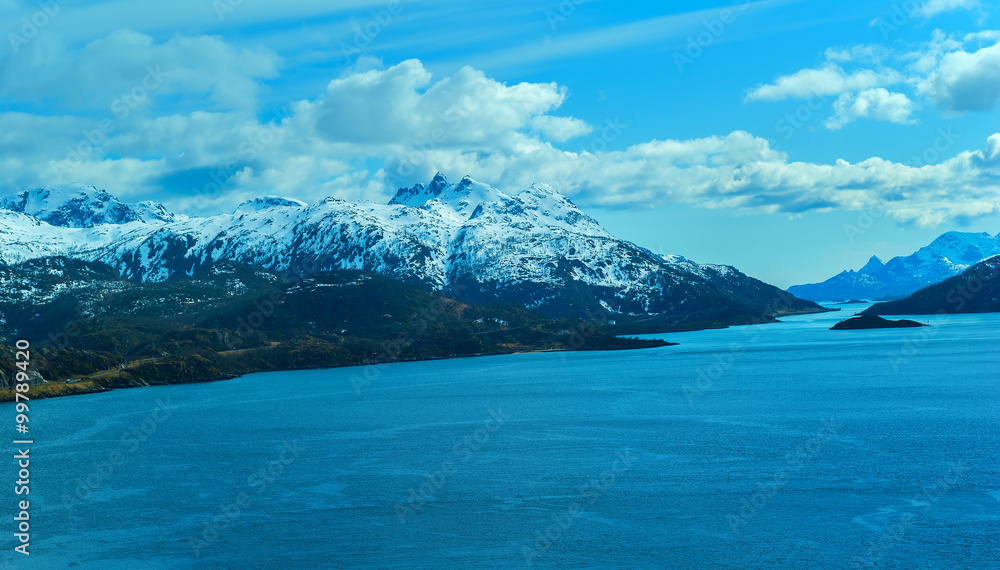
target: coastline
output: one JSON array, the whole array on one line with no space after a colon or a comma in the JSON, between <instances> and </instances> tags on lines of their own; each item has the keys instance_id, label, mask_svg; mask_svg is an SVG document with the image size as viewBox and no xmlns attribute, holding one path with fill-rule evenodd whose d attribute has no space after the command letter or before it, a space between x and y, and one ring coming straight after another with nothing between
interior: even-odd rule
<instances>
[{"instance_id":1,"label":"coastline","mask_svg":"<svg viewBox=\"0 0 1000 570\"><path fill-rule=\"evenodd\" d=\"M588 338L581 347L535 347L527 345L506 345L506 349L468 354L455 354L402 358L385 357L352 362L324 361L309 362L298 366L264 365L218 371L184 379L156 377L123 383L108 384L97 381L98 378L114 378L122 372L143 365L157 366L185 365L195 358L166 357L151 361L147 359L128 363L117 370L101 370L82 377L77 382L55 381L32 385L28 394L32 400L99 393L122 389L156 386L224 381L255 373L264 372L329 369L398 363L443 360L512 354L633 350L674 346L679 344L663 340L625 338L624 334L636 334L632 330L612 333L626 345L611 345L604 340L595 344ZM840 311L840 309L824 307L819 310L814 309L798 311L782 312L769 320L753 319L743 322L710 324L706 323L696 324L641 334L653 334L721 329L739 326L780 323L779 317ZM13 402L15 397L13 388L0 388L0 402ZM213 353L217 357L237 353L250 353L254 356L261 356L259 349L243 349L235 351ZM289 348L280 345L269 349Z\"/></svg>"},{"instance_id":2,"label":"coastline","mask_svg":"<svg viewBox=\"0 0 1000 570\"><path fill-rule=\"evenodd\" d=\"M521 346L510 350L486 352L470 354L454 354L426 357L373 359L362 362L338 363L313 363L300 366L265 366L229 371L218 374L195 377L188 380L162 380L134 382L128 384L108 386L97 382L95 378L111 376L111 371L101 371L88 375L75 382L57 381L31 385L28 395L31 400L45 399L106 392L123 389L157 386L215 382L229 380L255 373L343 368L411 362L417 362L518 354L553 352L577 352L637 350L675 346L679 343L651 339L627 339L635 346L606 346L591 348L534 348L527 346ZM0 402L13 402L15 398L14 388L0 388ZM165 359L158 364L165 364L173 361ZM127 369L129 364L122 368Z\"/></svg>"}]
</instances>

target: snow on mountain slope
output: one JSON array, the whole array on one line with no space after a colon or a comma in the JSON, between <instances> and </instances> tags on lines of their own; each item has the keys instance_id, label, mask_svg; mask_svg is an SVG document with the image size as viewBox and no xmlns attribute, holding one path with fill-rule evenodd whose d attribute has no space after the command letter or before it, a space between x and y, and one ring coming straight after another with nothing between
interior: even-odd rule
<instances>
[{"instance_id":1,"label":"snow on mountain slope","mask_svg":"<svg viewBox=\"0 0 1000 570\"><path fill-rule=\"evenodd\" d=\"M941 235L930 244L907 256L896 257L884 263L874 256L858 271L845 271L821 283L792 286L790 292L800 297L815 300L841 300L855 298L879 299L904 297L922 288L961 273L979 261L1000 253L1000 233L994 236L987 233L972 233L951 231Z\"/></svg>"},{"instance_id":2,"label":"snow on mountain slope","mask_svg":"<svg viewBox=\"0 0 1000 570\"><path fill-rule=\"evenodd\" d=\"M977 262L958 275L950 277L940 282L924 288L905 298L892 301L877 303L865 310L862 314L883 315L916 314L930 315L952 313L971 313L1000 312L1000 255L994 255ZM965 250L959 248L959 253Z\"/></svg>"},{"instance_id":3,"label":"snow on mountain slope","mask_svg":"<svg viewBox=\"0 0 1000 570\"><path fill-rule=\"evenodd\" d=\"M307 205L306 203L298 200L275 196L264 196L248 200L239 205L234 213L242 213L265 210L265 209L279 207L302 207Z\"/></svg>"},{"instance_id":4,"label":"snow on mountain slope","mask_svg":"<svg viewBox=\"0 0 1000 570\"><path fill-rule=\"evenodd\" d=\"M417 207L432 199L437 197L445 190L448 185L448 181L441 173L437 173L428 186L421 183L419 183L410 188L400 188L394 197L389 202L390 205L403 205Z\"/></svg>"},{"instance_id":5,"label":"snow on mountain slope","mask_svg":"<svg viewBox=\"0 0 1000 570\"><path fill-rule=\"evenodd\" d=\"M725 266L702 266L678 257L663 257L611 235L597 222L547 185L536 184L512 196L467 177L452 185L439 173L429 184L400 189L389 204L355 203L329 198L310 205L294 200L270 196L244 202L232 213L200 218L160 216L151 220L131 219L122 213L118 201L97 191L100 204L86 211L64 193L31 196L23 209L51 220L47 222L21 213L0 211L0 261L10 263L28 258L58 255L106 263L131 280L162 281L177 275L190 275L223 259L276 271L302 273L328 269L365 270L441 290L475 301L505 300L556 314L581 315L596 311L630 315L692 314L700 318L757 313L782 305L773 311L819 309L813 304L783 297L783 292ZM72 203L76 217L70 218L66 205ZM22 202L7 202L17 209Z\"/></svg>"},{"instance_id":6,"label":"snow on mountain slope","mask_svg":"<svg viewBox=\"0 0 1000 570\"><path fill-rule=\"evenodd\" d=\"M101 224L120 224L137 221L146 222L172 222L177 218L160 204L153 202L144 202L133 205L125 204L103 190L98 190L94 186L79 184L64 184L23 191L0 198L0 207L12 211L24 213L54 226L75 228L88 227Z\"/></svg>"},{"instance_id":7,"label":"snow on mountain slope","mask_svg":"<svg viewBox=\"0 0 1000 570\"><path fill-rule=\"evenodd\" d=\"M95 279L106 281L112 288L121 289L122 283L110 268L95 268L86 262L60 257L44 257L22 263L15 269L9 266L0 266L0 304L24 304L29 311L33 305L47 303L68 292L78 293L91 287ZM110 290L107 285L104 290Z\"/></svg>"},{"instance_id":8,"label":"snow on mountain slope","mask_svg":"<svg viewBox=\"0 0 1000 570\"><path fill-rule=\"evenodd\" d=\"M151 232L135 233L96 250L91 258L119 268L126 277L147 280L163 280L179 273L190 275L201 267L223 258L276 271L306 272L329 269L367 270L407 281L423 282L441 289L447 245L454 229L432 213L411 207L349 202L328 198L313 205L293 205L256 209L240 207L236 212L163 225Z\"/></svg>"},{"instance_id":9,"label":"snow on mountain slope","mask_svg":"<svg viewBox=\"0 0 1000 570\"><path fill-rule=\"evenodd\" d=\"M135 221L117 224L108 223L87 227L68 227L56 226L29 215L0 208L0 264L14 264L27 260L50 256L64 256L86 259L92 259L98 250L121 239L137 234L145 235L166 223Z\"/></svg>"}]
</instances>

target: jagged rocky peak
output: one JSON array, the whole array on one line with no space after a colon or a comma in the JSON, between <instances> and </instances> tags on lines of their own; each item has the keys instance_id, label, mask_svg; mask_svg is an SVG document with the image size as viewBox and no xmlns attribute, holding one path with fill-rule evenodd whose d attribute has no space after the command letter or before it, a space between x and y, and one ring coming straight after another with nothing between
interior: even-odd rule
<instances>
[{"instance_id":1,"label":"jagged rocky peak","mask_svg":"<svg viewBox=\"0 0 1000 570\"><path fill-rule=\"evenodd\" d=\"M846 270L823 282L791 286L788 291L800 297L814 300L877 299L904 297L922 288L961 273L980 260L1000 253L1000 234L993 236L985 232L980 233L949 231L939 236L930 244L907 256L898 256L884 262L873 256L864 267L857 271Z\"/></svg>"},{"instance_id":2,"label":"jagged rocky peak","mask_svg":"<svg viewBox=\"0 0 1000 570\"><path fill-rule=\"evenodd\" d=\"M437 172L429 184L425 186L424 184L418 183L411 187L407 188L399 188L395 196L390 200L389 204L393 205L397 204L417 207L429 200L435 198L441 194L449 185L447 178L441 172Z\"/></svg>"},{"instance_id":3,"label":"jagged rocky peak","mask_svg":"<svg viewBox=\"0 0 1000 570\"><path fill-rule=\"evenodd\" d=\"M858 272L864 274L869 274L883 268L885 265L879 257L873 255L866 264Z\"/></svg>"},{"instance_id":4,"label":"jagged rocky peak","mask_svg":"<svg viewBox=\"0 0 1000 570\"><path fill-rule=\"evenodd\" d=\"M793 299L785 308L766 309L781 292L727 268L686 263L670 263L627 241L615 238L551 187L539 183L511 196L467 176L454 184L439 174L426 186L417 185L398 193L392 204L357 203L328 198L307 207L294 200L266 196L244 203L253 213L219 215L170 224L136 224L127 231L77 231L67 227L53 227L23 214L6 212L37 223L30 224L0 216L0 237L18 247L0 248L0 261L59 255L107 263L127 279L162 281L179 276L202 275L208 265L229 261L263 270L284 272L299 267L363 270L440 290L463 291L463 298L475 302L511 302L552 314L580 316L591 310L615 313L620 323L632 318L643 327L655 326L646 318L663 319L662 326L683 326L696 320L730 319L736 313L755 319L764 311L819 310L818 306ZM296 223L271 223L293 217ZM238 271L239 279L256 278Z\"/></svg>"},{"instance_id":5,"label":"jagged rocky peak","mask_svg":"<svg viewBox=\"0 0 1000 570\"><path fill-rule=\"evenodd\" d=\"M443 174L438 172L428 185L417 184L409 188L400 188L389 204L416 207L457 215L466 219L475 213L480 205L493 202L505 202L510 200L509 196L487 184L476 181L469 176L465 176L457 183L451 184Z\"/></svg>"},{"instance_id":6,"label":"jagged rocky peak","mask_svg":"<svg viewBox=\"0 0 1000 570\"><path fill-rule=\"evenodd\" d=\"M79 184L62 184L38 188L8 195L0 199L0 207L13 211L23 213L54 226L79 228L107 224L122 224L132 222L170 222L178 219L161 204L154 202L143 202L131 205L122 202L104 190L91 185Z\"/></svg>"},{"instance_id":7,"label":"jagged rocky peak","mask_svg":"<svg viewBox=\"0 0 1000 570\"><path fill-rule=\"evenodd\" d=\"M304 201L276 196L263 196L247 200L239 205L236 209L234 213L238 214L243 213L255 212L278 207L303 207L307 205Z\"/></svg>"}]
</instances>

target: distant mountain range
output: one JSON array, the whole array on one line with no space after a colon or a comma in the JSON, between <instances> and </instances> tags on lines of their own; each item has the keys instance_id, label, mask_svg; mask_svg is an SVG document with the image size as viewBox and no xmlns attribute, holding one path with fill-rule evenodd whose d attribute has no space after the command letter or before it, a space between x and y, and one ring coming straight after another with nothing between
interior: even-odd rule
<instances>
[{"instance_id":1,"label":"distant mountain range","mask_svg":"<svg viewBox=\"0 0 1000 570\"><path fill-rule=\"evenodd\" d=\"M1000 233L994 236L984 233L947 232L911 255L895 257L884 263L874 256L858 271L846 270L821 283L790 286L788 291L800 298L818 301L838 301L850 299L886 300L905 297L924 287L934 284L961 273L977 262L1000 253Z\"/></svg>"},{"instance_id":2,"label":"distant mountain range","mask_svg":"<svg viewBox=\"0 0 1000 570\"><path fill-rule=\"evenodd\" d=\"M800 299L727 266L697 264L678 256L660 255L609 234L599 223L549 186L537 183L512 196L467 177L454 184L438 173L430 183L400 189L388 204L356 203L330 198L311 204L271 195L244 202L233 213L191 218L171 213L157 202L125 203L102 190L79 184L55 186L17 193L0 199L0 263L9 265L41 257L59 256L108 265L127 279L153 283L193 275L223 260L284 274L337 270L368 271L473 303L505 301L556 316L588 317L617 322L624 332L649 332L772 320L776 315L823 310L816 304Z\"/></svg>"},{"instance_id":3,"label":"distant mountain range","mask_svg":"<svg viewBox=\"0 0 1000 570\"><path fill-rule=\"evenodd\" d=\"M960 274L924 288L903 299L875 304L862 312L866 315L937 314L1000 312L1000 255L996 255L976 263Z\"/></svg>"}]
</instances>

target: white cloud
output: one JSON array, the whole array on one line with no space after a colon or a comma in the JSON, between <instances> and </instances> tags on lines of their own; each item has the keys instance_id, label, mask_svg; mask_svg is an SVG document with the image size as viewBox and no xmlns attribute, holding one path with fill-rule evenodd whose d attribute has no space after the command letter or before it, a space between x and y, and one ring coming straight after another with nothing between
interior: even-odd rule
<instances>
[{"instance_id":1,"label":"white cloud","mask_svg":"<svg viewBox=\"0 0 1000 570\"><path fill-rule=\"evenodd\" d=\"M509 86L486 77L484 73L469 67L463 67L454 75L431 84L431 75L418 60L408 60L387 69L353 73L330 82L323 97L319 101L302 103L296 109L298 119L314 125L317 133L328 141L353 142L365 144L416 143L435 146L492 141L529 126L532 120L560 106L566 97L566 90L553 83L522 83Z\"/></svg>"},{"instance_id":2,"label":"white cloud","mask_svg":"<svg viewBox=\"0 0 1000 570\"><path fill-rule=\"evenodd\" d=\"M865 90L859 93L844 93L833 103L834 115L824 123L828 128L836 130L859 118L869 118L901 124L912 124L916 122L911 116L915 108L914 103L904 94L889 91L883 88L875 88Z\"/></svg>"},{"instance_id":3,"label":"white cloud","mask_svg":"<svg viewBox=\"0 0 1000 570\"><path fill-rule=\"evenodd\" d=\"M773 83L760 85L750 90L746 97L748 101L764 100L774 101L792 98L805 98L817 95L835 95L849 91L854 91L893 84L901 81L901 75L892 69L878 70L863 69L848 73L836 63L828 63L819 68L803 69L793 74L780 77Z\"/></svg>"},{"instance_id":4,"label":"white cloud","mask_svg":"<svg viewBox=\"0 0 1000 570\"><path fill-rule=\"evenodd\" d=\"M963 37L963 41L968 42L994 43L1000 40L1000 30L983 30L981 31L967 34Z\"/></svg>"},{"instance_id":5,"label":"white cloud","mask_svg":"<svg viewBox=\"0 0 1000 570\"><path fill-rule=\"evenodd\" d=\"M948 112L982 111L995 108L1000 100L1000 42L970 53L961 49L944 54L936 66L918 85L918 91L932 100L941 109Z\"/></svg>"},{"instance_id":6,"label":"white cloud","mask_svg":"<svg viewBox=\"0 0 1000 570\"><path fill-rule=\"evenodd\" d=\"M869 44L847 47L829 48L824 52L825 59L829 62L845 63L852 62L876 64L880 64L883 60L890 58L892 54L890 50L882 46Z\"/></svg>"},{"instance_id":7,"label":"white cloud","mask_svg":"<svg viewBox=\"0 0 1000 570\"><path fill-rule=\"evenodd\" d=\"M125 101L130 110L149 106L151 101L164 95L183 93L187 97L198 96L203 106L206 100L221 108L254 109L259 80L277 77L280 58L271 52L259 49L237 49L217 36L176 36L159 44L143 33L122 29L77 48L64 47L57 40L40 37L23 47L21 52L0 68L0 94L9 100L23 101L56 100L75 109L105 110L111 113L116 101Z\"/></svg>"},{"instance_id":8,"label":"white cloud","mask_svg":"<svg viewBox=\"0 0 1000 570\"><path fill-rule=\"evenodd\" d=\"M653 140L612 152L593 142L620 135L629 125L601 126L591 132L593 140L557 146L561 139L590 129L579 119L555 115L568 93L554 83L503 84L470 67L435 79L419 61L411 60L386 68L356 69L336 79L314 99L294 104L290 116L262 120L240 110L139 117L108 134L84 155L67 160L67 145L78 145L95 124L94 119L0 113L0 185L9 189L56 181L79 181L97 184L130 199L158 198L187 213L229 210L247 196L278 193L312 201L331 195L346 199L386 200L396 187L427 180L437 169L455 177L468 174L514 192L536 181L547 182L584 203L633 207L669 203L797 213L812 210L879 208L901 222L928 225L999 211L1000 133L989 138L983 150L967 151L940 163L917 168L875 157L853 164L840 160L830 164L794 162L763 139L743 131L685 140ZM908 121L907 99L877 87L863 90L843 103L845 116Z\"/></svg>"},{"instance_id":9,"label":"white cloud","mask_svg":"<svg viewBox=\"0 0 1000 570\"><path fill-rule=\"evenodd\" d=\"M914 10L914 14L926 18L930 18L940 14L960 10L970 10L982 7L979 0L928 0Z\"/></svg>"},{"instance_id":10,"label":"white cloud","mask_svg":"<svg viewBox=\"0 0 1000 570\"><path fill-rule=\"evenodd\" d=\"M984 160L990 163L995 163L1000 164L1000 133L997 133L990 136L987 141L986 151L984 154Z\"/></svg>"},{"instance_id":11,"label":"white cloud","mask_svg":"<svg viewBox=\"0 0 1000 570\"><path fill-rule=\"evenodd\" d=\"M594 129L584 121L571 117L559 117L547 115L540 115L533 118L531 122L532 128L540 132L551 140L558 142L563 142L570 139L590 134Z\"/></svg>"},{"instance_id":12,"label":"white cloud","mask_svg":"<svg viewBox=\"0 0 1000 570\"><path fill-rule=\"evenodd\" d=\"M910 62L907 66L908 70L919 78L927 75L938 63L946 53L962 49L963 42L937 29L932 32L931 39L900 55L899 58L904 62Z\"/></svg>"},{"instance_id":13,"label":"white cloud","mask_svg":"<svg viewBox=\"0 0 1000 570\"><path fill-rule=\"evenodd\" d=\"M865 118L902 124L912 124L917 122L913 114L920 106L915 102L925 98L947 114L991 110L1000 103L1000 30L983 30L957 38L935 29L929 40L895 51L880 46L862 45L827 49L824 55L825 62L818 67L804 69L780 77L773 83L760 85L750 90L745 97L746 101L773 101L791 98L808 98L837 95L832 107L833 115L823 123L829 129L839 129L857 119Z\"/></svg>"}]
</instances>

